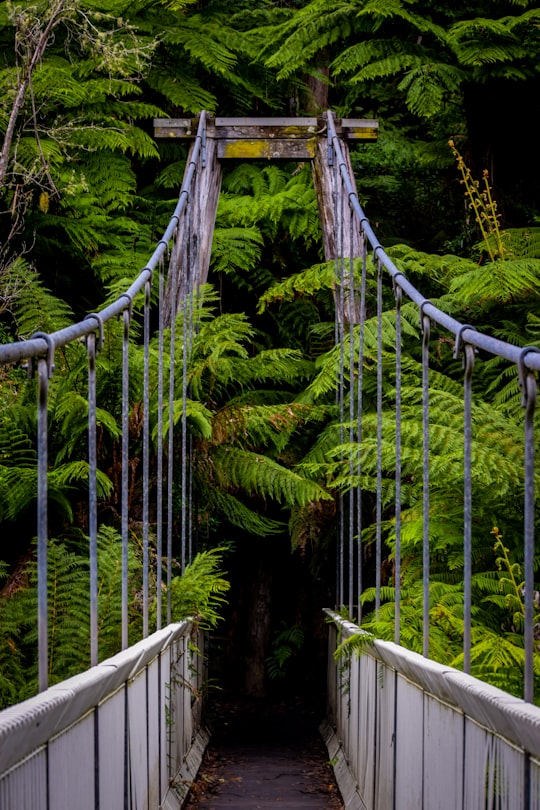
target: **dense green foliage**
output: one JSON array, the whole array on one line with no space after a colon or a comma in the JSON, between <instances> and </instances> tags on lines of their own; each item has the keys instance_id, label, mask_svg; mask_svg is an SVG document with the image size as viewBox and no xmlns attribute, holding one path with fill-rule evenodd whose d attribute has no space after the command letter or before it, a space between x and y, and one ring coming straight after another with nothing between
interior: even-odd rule
<instances>
[{"instance_id":1,"label":"dense green foliage","mask_svg":"<svg viewBox=\"0 0 540 810\"><path fill-rule=\"evenodd\" d=\"M318 0L291 2L242 0L231 10L223 0L37 0L33 2L0 2L0 134L0 338L6 342L63 326L125 289L167 223L184 167L185 147L152 140L152 118L195 114L202 108L220 115L321 113L322 99L344 116L378 116L382 127L379 144L356 147L352 155L362 200L399 266L442 308L519 346L534 343L540 334L539 166L527 117L538 89L539 10L526 0L483 2L460 8L446 0ZM360 483L368 500L375 487L374 414L376 323L368 319L365 342L367 400L362 447L344 447L334 389L340 353L333 347L333 266L322 262L317 207L308 165L243 165L227 170L217 218L212 260L213 286L195 306L196 331L189 363L188 425L194 449L193 481L197 538L204 551L171 587L177 617L195 612L214 622L226 591L214 547L234 548L238 538L290 535L292 548L304 554L318 577L333 549L337 496ZM523 653L521 573L522 415L517 381L500 362L479 358L474 380L474 518L473 672L519 693ZM20 369L0 369L0 699L6 704L33 692L36 677L32 646L35 636L35 383ZM51 602L51 680L56 680L87 664L86 462L85 457L87 399L82 346L58 352L50 396ZM462 638L462 374L446 335L436 334L431 375L433 602L431 607L433 656L459 666ZM103 657L118 649L118 502L114 487L119 477L121 324L109 327L98 360L101 647ZM417 650L421 642L421 506L419 445L421 388L417 309L404 305L403 641ZM389 291L384 318L385 605L367 626L383 637L393 637L393 512L395 303ZM493 258L464 197L448 140L453 138L477 177L488 168L507 251ZM141 509L140 446L142 351L134 328L130 353L132 464L131 510ZM297 624L278 628L269 667L276 678L303 640ZM135 638L139 625L140 526L133 523L131 534L131 631ZM344 449L362 456L361 482L342 461ZM372 571L372 518L365 527L366 570ZM151 352L153 393L157 374L156 345ZM180 420L182 392L178 389L174 408ZM175 360L183 363L180 337Z\"/></svg>"}]
</instances>

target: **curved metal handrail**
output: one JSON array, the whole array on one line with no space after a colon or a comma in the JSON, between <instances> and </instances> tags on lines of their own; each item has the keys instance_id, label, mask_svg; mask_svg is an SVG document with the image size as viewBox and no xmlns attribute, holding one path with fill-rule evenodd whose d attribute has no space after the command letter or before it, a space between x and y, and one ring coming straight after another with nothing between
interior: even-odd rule
<instances>
[{"instance_id":1,"label":"curved metal handrail","mask_svg":"<svg viewBox=\"0 0 540 810\"><path fill-rule=\"evenodd\" d=\"M197 133L190 162L185 173L178 200L167 227L148 262L127 290L108 306L76 323L48 335L47 339L40 334L33 336L27 340L0 345L0 363L12 363L44 356L58 348L95 332L98 319L102 324L122 314L123 311L129 308L136 295L144 290L146 283L151 279L153 272L165 254L187 204L192 188L197 163L204 143L206 128L206 112L200 114Z\"/></svg>"},{"instance_id":2,"label":"curved metal handrail","mask_svg":"<svg viewBox=\"0 0 540 810\"><path fill-rule=\"evenodd\" d=\"M444 312L436 306L419 291L396 266L386 252L376 235L359 201L354 182L351 179L341 146L341 142L336 132L332 111L327 111L328 139L336 155L341 177L346 188L350 204L377 260L384 266L395 282L412 301L417 304L430 319L457 336L461 334L463 341L475 347L504 358L518 365L523 361L528 369L540 370L540 350L535 347L527 347L526 358L521 348L485 334L467 324L461 322Z\"/></svg>"}]
</instances>

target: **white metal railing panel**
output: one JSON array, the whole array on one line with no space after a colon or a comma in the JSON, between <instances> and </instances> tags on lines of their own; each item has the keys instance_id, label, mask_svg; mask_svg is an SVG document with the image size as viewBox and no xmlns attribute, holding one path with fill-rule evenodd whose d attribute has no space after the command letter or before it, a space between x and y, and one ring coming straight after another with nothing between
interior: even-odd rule
<instances>
[{"instance_id":1,"label":"white metal railing panel","mask_svg":"<svg viewBox=\"0 0 540 810\"><path fill-rule=\"evenodd\" d=\"M77 810L95 810L95 771L94 762L95 740L95 717L93 712L85 716L53 738L48 745L48 785L50 808L77 808Z\"/></svg>"},{"instance_id":2,"label":"white metal railing panel","mask_svg":"<svg viewBox=\"0 0 540 810\"><path fill-rule=\"evenodd\" d=\"M378 672L376 677L378 710L377 715L377 763L375 771L375 805L378 810L385 810L392 808L393 794L395 751L395 681L396 677L394 672L390 672L378 662Z\"/></svg>"},{"instance_id":3,"label":"white metal railing panel","mask_svg":"<svg viewBox=\"0 0 540 810\"><path fill-rule=\"evenodd\" d=\"M169 706L165 714L165 722L161 723L159 733L160 784L160 796L165 796L169 785L170 774L169 769L168 743L169 725ZM166 655L161 656L161 663L159 672L160 682L160 695L162 701L166 701L168 697L170 689L171 667L170 668L171 656L171 648L169 648Z\"/></svg>"},{"instance_id":4,"label":"white metal railing panel","mask_svg":"<svg viewBox=\"0 0 540 810\"><path fill-rule=\"evenodd\" d=\"M99 708L98 717L99 753L98 765L99 771L100 801L100 807L106 807L108 802L110 807L123 808L126 774L125 759L126 737L126 688L122 687L104 701Z\"/></svg>"},{"instance_id":5,"label":"white metal railing panel","mask_svg":"<svg viewBox=\"0 0 540 810\"><path fill-rule=\"evenodd\" d=\"M530 794L530 810L540 810L540 760L532 758L530 763L531 771Z\"/></svg>"},{"instance_id":6,"label":"white metal railing panel","mask_svg":"<svg viewBox=\"0 0 540 810\"><path fill-rule=\"evenodd\" d=\"M395 743L396 749L395 794L400 797L404 807L411 808L422 808L423 730L423 694L407 679L398 675L397 680L396 713L396 732Z\"/></svg>"},{"instance_id":7,"label":"white metal railing panel","mask_svg":"<svg viewBox=\"0 0 540 810\"><path fill-rule=\"evenodd\" d=\"M475 810L475 808L482 807L485 802L485 782L480 781L477 775L486 773L488 753L488 739L489 735L486 729L471 721L466 720L467 730L465 745L464 790L464 810Z\"/></svg>"},{"instance_id":8,"label":"white metal railing panel","mask_svg":"<svg viewBox=\"0 0 540 810\"><path fill-rule=\"evenodd\" d=\"M183 676L181 665L183 660L184 647L181 639L171 646L170 680L168 685L169 697L169 709L167 721L168 725L168 755L170 764L169 771L174 771L173 763L181 763L184 740L183 725L185 721L184 712L184 697L176 687L181 683Z\"/></svg>"},{"instance_id":9,"label":"white metal railing panel","mask_svg":"<svg viewBox=\"0 0 540 810\"><path fill-rule=\"evenodd\" d=\"M147 697L148 713L147 717L148 731L148 749L152 754L148 759L148 807L157 809L160 799L160 767L161 750L159 744L161 722L160 717L159 664L159 659L155 659L147 670Z\"/></svg>"},{"instance_id":10,"label":"white metal railing panel","mask_svg":"<svg viewBox=\"0 0 540 810\"><path fill-rule=\"evenodd\" d=\"M88 671L50 688L34 698L0 712L0 810L94 810L98 805L109 810L128 806L136 810L155 810L162 805L178 810L204 751L208 736L199 728L201 715L200 700L196 705L196 723L191 710L192 696L199 694L203 669L194 659L190 650L191 622L184 622L164 629ZM182 786L169 797L169 787L179 773L178 783ZM167 739L175 739L174 748L167 753ZM176 722L183 723L182 728L174 728Z\"/></svg>"},{"instance_id":11,"label":"white metal railing panel","mask_svg":"<svg viewBox=\"0 0 540 810\"><path fill-rule=\"evenodd\" d=\"M183 704L182 711L183 721L181 727L183 734L182 747L185 752L188 748L193 735L193 722L192 707L194 695L190 689L182 689L179 694ZM182 642L182 659L184 666L180 671L180 677L185 682L190 682L189 675L191 664L190 645L188 637L183 637Z\"/></svg>"},{"instance_id":12,"label":"white metal railing panel","mask_svg":"<svg viewBox=\"0 0 540 810\"><path fill-rule=\"evenodd\" d=\"M375 762L376 752L375 748L376 716L376 668L375 659L365 656L358 658L353 658L352 665L359 667L359 710L361 742L359 748L358 772L357 776L360 794L363 798L367 806L373 807L375 780Z\"/></svg>"},{"instance_id":13,"label":"white metal railing panel","mask_svg":"<svg viewBox=\"0 0 540 810\"><path fill-rule=\"evenodd\" d=\"M334 689L331 671L331 712L336 719L334 734L325 731L334 751L338 751L340 775L346 762L347 809L388 810L414 809L435 810L540 810L540 708L510 695L461 672L441 665L389 642L376 640L365 648L359 658L344 659L352 673L346 685L358 690L358 739L354 740L353 725L344 733L340 719L356 699L344 689ZM340 631L331 637L343 639L363 631L329 611ZM336 674L344 664L329 657Z\"/></svg>"},{"instance_id":14,"label":"white metal railing panel","mask_svg":"<svg viewBox=\"0 0 540 810\"><path fill-rule=\"evenodd\" d=\"M423 785L424 807L434 810L446 810L446 808L457 808L461 806L463 791L463 716L451 707L424 693Z\"/></svg>"},{"instance_id":15,"label":"white metal railing panel","mask_svg":"<svg viewBox=\"0 0 540 810\"><path fill-rule=\"evenodd\" d=\"M341 702L340 710L340 727L343 743L352 758L352 752L350 744L350 725L351 721L350 702L350 696L351 680L354 668L342 668L340 675L340 689L344 692L346 699Z\"/></svg>"},{"instance_id":16,"label":"white metal railing panel","mask_svg":"<svg viewBox=\"0 0 540 810\"><path fill-rule=\"evenodd\" d=\"M359 708L359 700L360 692L359 683L360 671L356 661L352 659L350 667L348 694L349 716L347 739L343 741L344 747L348 752L348 760L355 773L358 773L358 765L360 753L359 748L362 742L362 736L360 731L362 720Z\"/></svg>"},{"instance_id":17,"label":"white metal railing panel","mask_svg":"<svg viewBox=\"0 0 540 810\"><path fill-rule=\"evenodd\" d=\"M130 784L133 808L145 808L148 792L148 758L149 754L147 732L148 712L147 701L147 675L144 669L136 678L129 683L128 690L129 722L128 730L129 740L130 770Z\"/></svg>"},{"instance_id":18,"label":"white metal railing panel","mask_svg":"<svg viewBox=\"0 0 540 810\"><path fill-rule=\"evenodd\" d=\"M29 808L33 810L48 810L47 797L47 750L43 747L26 759L22 765L13 768L0 782L0 808L7 810Z\"/></svg>"},{"instance_id":19,"label":"white metal railing panel","mask_svg":"<svg viewBox=\"0 0 540 810\"><path fill-rule=\"evenodd\" d=\"M486 743L487 759L485 786L485 806L495 808L499 810L514 810L517 804L524 804L524 777L523 756L521 752L507 741L495 735L490 734Z\"/></svg>"}]
</instances>

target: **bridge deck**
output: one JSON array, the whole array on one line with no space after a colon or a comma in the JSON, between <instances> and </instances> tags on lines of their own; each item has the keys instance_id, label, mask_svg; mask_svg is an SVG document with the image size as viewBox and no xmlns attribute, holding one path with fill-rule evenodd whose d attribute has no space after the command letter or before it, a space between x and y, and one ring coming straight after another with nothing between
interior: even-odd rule
<instances>
[{"instance_id":1,"label":"bridge deck","mask_svg":"<svg viewBox=\"0 0 540 810\"><path fill-rule=\"evenodd\" d=\"M187 805L188 810L218 810L222 808L248 808L258 810L279 806L285 810L339 810L343 807L324 745L317 731L317 717L301 705L263 704L243 701L219 705L210 745Z\"/></svg>"}]
</instances>

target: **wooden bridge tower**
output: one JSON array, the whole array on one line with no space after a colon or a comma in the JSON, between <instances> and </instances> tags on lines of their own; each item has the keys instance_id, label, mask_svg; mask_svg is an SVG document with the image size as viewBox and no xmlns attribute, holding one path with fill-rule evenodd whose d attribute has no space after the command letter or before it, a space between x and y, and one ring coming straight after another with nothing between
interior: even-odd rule
<instances>
[{"instance_id":1,"label":"wooden bridge tower","mask_svg":"<svg viewBox=\"0 0 540 810\"><path fill-rule=\"evenodd\" d=\"M317 193L325 256L327 262L336 258L335 234L339 232L339 223L334 220L341 217L340 206L334 206L336 174L328 164L328 145L326 119L322 117L292 118L207 118L206 138L202 146L207 171L200 173L196 180L195 194L197 198L198 223L195 229L191 221L183 224L176 243L189 245L184 255L185 267L179 267L179 262L173 263L177 278L168 277L166 323L170 322L172 299L175 298L174 312L183 298L187 274L195 269L199 286L206 283L209 268L212 238L221 184L221 164L222 160L257 161L271 160L311 162L315 189ZM375 142L378 134L378 121L371 119L335 119L336 133L341 139L344 158L349 163L348 142ZM158 139L176 138L195 141L198 119L183 118L179 119L155 119L154 134ZM349 245L351 237L349 228L343 228L343 255L356 257L361 255L360 234L353 231L353 245ZM190 228L190 235L184 234L184 227Z\"/></svg>"}]
</instances>

